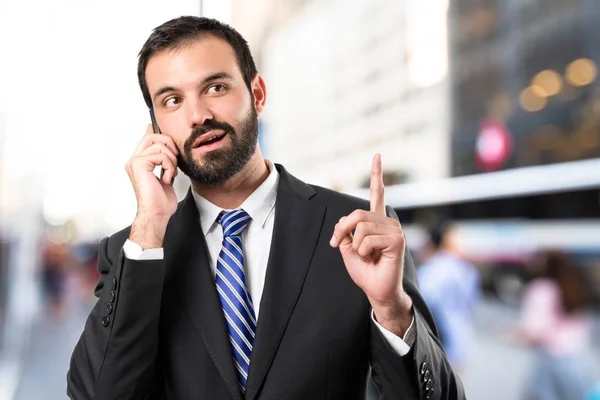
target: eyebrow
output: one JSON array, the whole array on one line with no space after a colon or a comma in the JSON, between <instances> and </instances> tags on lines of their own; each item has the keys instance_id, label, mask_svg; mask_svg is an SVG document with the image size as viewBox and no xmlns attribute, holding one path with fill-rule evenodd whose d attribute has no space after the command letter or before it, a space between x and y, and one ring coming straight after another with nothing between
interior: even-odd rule
<instances>
[{"instance_id":1,"label":"eyebrow","mask_svg":"<svg viewBox=\"0 0 600 400\"><path fill-rule=\"evenodd\" d=\"M232 76L224 72L221 72L210 75L203 80L202 83L204 85L213 81L223 79L229 80L233 80ZM165 86L156 91L153 97L154 101L161 95L168 92L176 91L176 88L171 86Z\"/></svg>"}]
</instances>

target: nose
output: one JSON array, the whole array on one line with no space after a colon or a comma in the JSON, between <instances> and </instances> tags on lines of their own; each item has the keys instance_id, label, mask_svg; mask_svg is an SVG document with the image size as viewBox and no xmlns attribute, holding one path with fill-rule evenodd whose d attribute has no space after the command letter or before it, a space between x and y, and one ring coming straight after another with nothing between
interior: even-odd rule
<instances>
[{"instance_id":1,"label":"nose","mask_svg":"<svg viewBox=\"0 0 600 400\"><path fill-rule=\"evenodd\" d=\"M197 99L192 101L188 101L188 118L190 126L193 130L196 126L201 126L208 120L214 119L214 115L206 104L199 99Z\"/></svg>"}]
</instances>

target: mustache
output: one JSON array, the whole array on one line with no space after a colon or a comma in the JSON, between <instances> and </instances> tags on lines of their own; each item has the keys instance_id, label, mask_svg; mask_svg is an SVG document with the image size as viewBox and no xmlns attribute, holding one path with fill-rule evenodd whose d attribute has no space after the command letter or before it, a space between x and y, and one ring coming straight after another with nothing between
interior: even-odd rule
<instances>
[{"instance_id":1,"label":"mustache","mask_svg":"<svg viewBox=\"0 0 600 400\"><path fill-rule=\"evenodd\" d=\"M225 122L221 122L213 120L207 120L204 124L196 126L192 131L190 137L186 141L184 146L186 150L191 148L196 140L198 138L204 134L212 130L221 130L225 133L230 134L235 134L235 129L229 124Z\"/></svg>"}]
</instances>

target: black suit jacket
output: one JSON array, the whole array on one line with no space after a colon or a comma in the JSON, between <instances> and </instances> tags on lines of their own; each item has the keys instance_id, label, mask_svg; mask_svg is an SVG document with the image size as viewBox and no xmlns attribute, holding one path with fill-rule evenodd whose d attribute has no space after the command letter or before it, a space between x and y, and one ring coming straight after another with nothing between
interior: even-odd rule
<instances>
[{"instance_id":1,"label":"black suit jacket","mask_svg":"<svg viewBox=\"0 0 600 400\"><path fill-rule=\"evenodd\" d=\"M194 199L189 192L169 222L164 242L164 260L136 261L125 258L122 248L129 234L129 228L104 239L100 245L99 269L101 277L96 290L98 301L74 350L67 378L69 397L76 400L157 399L311 400L322 399L363 399L370 370L383 399L463 399L464 394L461 382L451 369L437 338L433 319L418 291L415 267L408 253L405 261L404 286L414 302L416 341L408 355L400 358L388 345L370 318L370 306L366 297L350 278L338 250L330 247L329 241L338 220L356 209L369 209L367 201L303 183L277 164L279 175L273 236L245 396L239 390L226 328L207 255L207 249ZM387 212L396 218L392 209Z\"/></svg>"}]
</instances>

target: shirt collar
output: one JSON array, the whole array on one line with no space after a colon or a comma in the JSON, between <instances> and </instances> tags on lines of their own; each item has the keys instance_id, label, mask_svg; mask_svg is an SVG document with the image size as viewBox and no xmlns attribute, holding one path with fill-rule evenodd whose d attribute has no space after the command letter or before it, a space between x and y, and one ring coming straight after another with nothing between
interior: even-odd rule
<instances>
[{"instance_id":1,"label":"shirt collar","mask_svg":"<svg viewBox=\"0 0 600 400\"><path fill-rule=\"evenodd\" d=\"M254 222L258 222L261 228L264 227L268 217L273 210L275 205L279 175L274 165L270 161L265 160L270 172L267 178L242 204L239 208L244 209L250 216ZM212 203L197 193L192 188L192 194L200 215L200 223L205 237L211 231L216 222L217 217L223 209Z\"/></svg>"}]
</instances>

